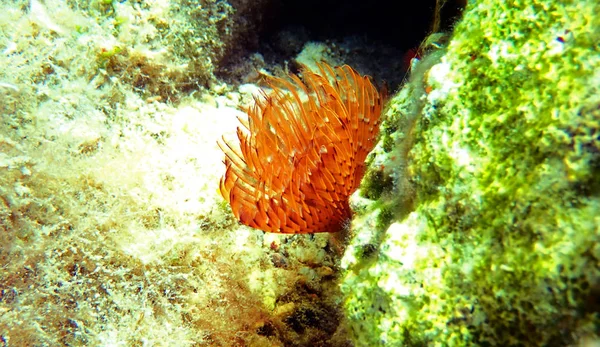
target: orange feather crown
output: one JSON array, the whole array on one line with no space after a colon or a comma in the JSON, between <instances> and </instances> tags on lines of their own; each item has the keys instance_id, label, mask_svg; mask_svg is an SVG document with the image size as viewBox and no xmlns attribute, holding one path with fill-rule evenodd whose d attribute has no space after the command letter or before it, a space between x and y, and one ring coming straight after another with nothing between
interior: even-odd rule
<instances>
[{"instance_id":1,"label":"orange feather crown","mask_svg":"<svg viewBox=\"0 0 600 347\"><path fill-rule=\"evenodd\" d=\"M255 104L247 109L248 120L239 119L245 129L237 128L239 148L224 140L218 144L225 153L226 171L220 182L220 193L229 203L234 214L243 224L268 232L286 233L338 232L352 215L347 198L357 189L364 172L364 160L374 146L378 133L385 92L379 92L367 76L361 76L348 65L333 68L323 63L318 65L320 73L315 73L303 68L302 79L292 74L290 80L270 77L267 82L273 90L269 95L263 91L261 98L255 98Z\"/></svg>"}]
</instances>

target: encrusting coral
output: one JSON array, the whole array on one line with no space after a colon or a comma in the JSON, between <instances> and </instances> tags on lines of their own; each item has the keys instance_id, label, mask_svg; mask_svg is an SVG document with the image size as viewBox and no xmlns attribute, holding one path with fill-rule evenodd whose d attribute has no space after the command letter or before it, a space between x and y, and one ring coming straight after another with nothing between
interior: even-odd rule
<instances>
[{"instance_id":1,"label":"encrusting coral","mask_svg":"<svg viewBox=\"0 0 600 347\"><path fill-rule=\"evenodd\" d=\"M225 161L226 171L220 183L220 193L230 204L234 215L244 224L267 232L294 233L338 232L351 215L347 199L357 188L363 175L365 158L374 145L378 134L380 119L385 92L379 92L367 76L361 76L348 65L333 68L322 62L319 66L320 74L312 72L305 68L302 74L304 81L295 75L290 75L291 81L279 78L271 78L267 81L273 89L272 94L263 93L263 98L255 98L255 104L247 110L248 120L240 120L246 130L238 128L239 149L226 141L219 143L226 155Z\"/></svg>"}]
</instances>

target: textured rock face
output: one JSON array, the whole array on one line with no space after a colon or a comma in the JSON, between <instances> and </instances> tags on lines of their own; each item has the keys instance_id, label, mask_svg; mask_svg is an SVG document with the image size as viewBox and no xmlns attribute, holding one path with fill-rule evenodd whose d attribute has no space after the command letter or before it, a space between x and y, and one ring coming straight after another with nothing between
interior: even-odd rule
<instances>
[{"instance_id":1,"label":"textured rock face","mask_svg":"<svg viewBox=\"0 0 600 347\"><path fill-rule=\"evenodd\" d=\"M224 132L234 132L241 94L218 82L213 73L218 59L233 39L225 34L235 28L231 8L225 1L102 1L21 0L0 3L0 207L0 346L64 345L243 346L290 345L294 342L333 341L341 314L329 299L336 290L333 258L325 251L329 235L291 239L273 237L265 240L261 231L240 228L226 211L217 191L220 174L224 173L223 156L216 143ZM200 86L211 86L210 92Z\"/></svg>"},{"instance_id":2,"label":"textured rock face","mask_svg":"<svg viewBox=\"0 0 600 347\"><path fill-rule=\"evenodd\" d=\"M413 81L393 99L361 194L372 200L355 199L355 205L361 205L352 226L356 234L343 259L345 308L357 345L419 345L437 343L444 345L524 345L581 343L597 339L598 309L600 242L600 109L600 47L600 4L595 1L568 1L561 4L549 1L514 1L509 3L489 0L471 3L441 57L425 58L415 67Z\"/></svg>"}]
</instances>

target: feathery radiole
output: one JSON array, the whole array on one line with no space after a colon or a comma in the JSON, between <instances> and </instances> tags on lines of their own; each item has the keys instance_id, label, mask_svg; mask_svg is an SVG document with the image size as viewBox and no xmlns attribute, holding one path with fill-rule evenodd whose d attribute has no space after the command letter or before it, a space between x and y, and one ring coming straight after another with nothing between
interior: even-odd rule
<instances>
[{"instance_id":1,"label":"feathery radiole","mask_svg":"<svg viewBox=\"0 0 600 347\"><path fill-rule=\"evenodd\" d=\"M333 68L322 62L319 66L320 73L315 73L303 68L302 79L292 74L289 79L269 77L267 82L272 89L271 93L262 92L262 97L255 97L254 105L247 109L248 120L240 119L243 127L236 130L240 146L224 141L219 143L225 154L226 171L220 182L220 193L229 203L234 214L243 224L268 232L286 233L338 232L352 215L347 199L357 189L364 172L364 160L376 142L385 94L377 89L367 76L361 76L348 65Z\"/></svg>"}]
</instances>

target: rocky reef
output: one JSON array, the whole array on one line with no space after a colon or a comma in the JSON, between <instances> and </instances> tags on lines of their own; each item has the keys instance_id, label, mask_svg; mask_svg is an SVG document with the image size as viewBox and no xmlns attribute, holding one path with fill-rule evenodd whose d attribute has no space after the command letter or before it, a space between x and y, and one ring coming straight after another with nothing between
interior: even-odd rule
<instances>
[{"instance_id":1,"label":"rocky reef","mask_svg":"<svg viewBox=\"0 0 600 347\"><path fill-rule=\"evenodd\" d=\"M345 311L357 346L398 345L414 346L433 345L463 346L562 345L597 340L600 323L598 298L600 293L600 50L600 4L596 1L503 1L484 0L471 2L446 44L433 44L414 67L411 81L392 99L382 129L382 138L370 160L370 166L361 190L352 200L358 215L351 225L355 234L341 263L345 271L342 287Z\"/></svg>"}]
</instances>

